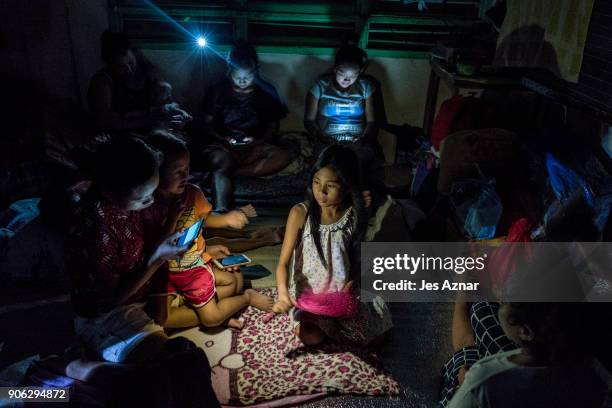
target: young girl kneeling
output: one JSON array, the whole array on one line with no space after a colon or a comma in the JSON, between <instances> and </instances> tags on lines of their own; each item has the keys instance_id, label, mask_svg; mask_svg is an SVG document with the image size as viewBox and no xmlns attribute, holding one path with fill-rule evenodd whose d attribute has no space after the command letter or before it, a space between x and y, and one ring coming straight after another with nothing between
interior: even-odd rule
<instances>
[{"instance_id":1,"label":"young girl kneeling","mask_svg":"<svg viewBox=\"0 0 612 408\"><path fill-rule=\"evenodd\" d=\"M374 310L373 305L359 302L359 247L364 235L366 223L358 162L354 153L350 148L334 144L323 151L312 169L307 201L294 206L290 212L276 273L279 297L273 308L275 313L284 313L297 306L292 315L296 322L296 334L305 345L313 346L322 343L327 338L338 342L366 346L379 337L391 327L390 316L385 306Z\"/></svg>"}]
</instances>

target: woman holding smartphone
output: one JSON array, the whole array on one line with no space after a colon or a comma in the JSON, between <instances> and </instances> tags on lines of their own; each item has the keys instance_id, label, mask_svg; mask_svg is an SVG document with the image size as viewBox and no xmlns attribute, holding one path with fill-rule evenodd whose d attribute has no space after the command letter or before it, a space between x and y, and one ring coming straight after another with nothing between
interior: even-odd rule
<instances>
[{"instance_id":1,"label":"woman holding smartphone","mask_svg":"<svg viewBox=\"0 0 612 408\"><path fill-rule=\"evenodd\" d=\"M129 138L114 140L101 147L97 157L97 166L91 188L82 199L69 225L66 246L66 265L74 284L72 299L76 311L75 331L80 341L90 350L106 361L115 363L144 361L161 350L168 339L161 326L157 325L145 312L144 308L149 282L155 271L169 259L174 259L188 248L175 245L179 233L163 239L149 251L145 251L141 211L153 203L153 193L159 182L158 159L156 153L141 141Z\"/></svg>"},{"instance_id":2,"label":"woman holding smartphone","mask_svg":"<svg viewBox=\"0 0 612 408\"><path fill-rule=\"evenodd\" d=\"M170 399L178 406L219 406L211 384L210 366L205 354L184 338L169 339L160 325L156 324L144 309L151 277L168 260L181 255L188 247L175 245L179 234L163 237L154 245L145 248L142 210L153 204L153 193L159 182L159 156L142 141L126 137L114 140L98 149L91 188L81 199L68 227L66 243L66 265L74 284L72 299L76 314L74 325L79 342L88 350L87 356L94 355L98 357L91 360L80 359L64 363L62 368L67 376L102 386L108 398L121 398L121 406L126 400L125 391L147 390L147 396L139 395L140 405L152 405L148 402ZM168 374L169 357L188 359L190 363L182 366L180 371ZM151 389L151 383L159 384L157 388ZM194 391L192 383L201 384Z\"/></svg>"}]
</instances>

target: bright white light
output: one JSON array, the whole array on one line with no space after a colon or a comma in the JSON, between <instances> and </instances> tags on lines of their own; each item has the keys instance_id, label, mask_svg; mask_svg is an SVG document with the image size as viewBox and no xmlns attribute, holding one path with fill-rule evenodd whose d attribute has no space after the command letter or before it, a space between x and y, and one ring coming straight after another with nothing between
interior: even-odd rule
<instances>
[{"instance_id":1,"label":"bright white light","mask_svg":"<svg viewBox=\"0 0 612 408\"><path fill-rule=\"evenodd\" d=\"M206 46L207 42L205 38L203 37L198 37L197 40L197 45L202 48Z\"/></svg>"}]
</instances>

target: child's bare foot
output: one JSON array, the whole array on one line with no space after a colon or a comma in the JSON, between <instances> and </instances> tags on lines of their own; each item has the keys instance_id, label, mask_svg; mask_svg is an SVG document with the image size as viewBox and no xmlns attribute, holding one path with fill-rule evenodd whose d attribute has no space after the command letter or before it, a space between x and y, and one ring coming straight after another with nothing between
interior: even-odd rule
<instances>
[{"instance_id":1,"label":"child's bare foot","mask_svg":"<svg viewBox=\"0 0 612 408\"><path fill-rule=\"evenodd\" d=\"M285 230L285 229L284 225L283 227L279 227L275 228L273 233L274 235L274 242L281 243L283 242Z\"/></svg>"},{"instance_id":2,"label":"child's bare foot","mask_svg":"<svg viewBox=\"0 0 612 408\"><path fill-rule=\"evenodd\" d=\"M242 321L238 319L234 318L231 318L227 320L226 324L228 328L236 329L238 330L242 330L244 327L245 323Z\"/></svg>"},{"instance_id":3,"label":"child's bare foot","mask_svg":"<svg viewBox=\"0 0 612 408\"><path fill-rule=\"evenodd\" d=\"M257 213L256 210L252 204L247 204L249 205L243 206L238 208L238 210L242 212L249 218L257 217Z\"/></svg>"},{"instance_id":4,"label":"child's bare foot","mask_svg":"<svg viewBox=\"0 0 612 408\"><path fill-rule=\"evenodd\" d=\"M272 228L259 228L248 232L248 235L249 239L257 240L262 239L266 239L272 232Z\"/></svg>"},{"instance_id":5,"label":"child's bare foot","mask_svg":"<svg viewBox=\"0 0 612 408\"><path fill-rule=\"evenodd\" d=\"M284 235L284 231L285 227L271 227L267 228L262 228L251 231L249 234L250 239L271 241L272 242L278 244L282 243Z\"/></svg>"},{"instance_id":6,"label":"child's bare foot","mask_svg":"<svg viewBox=\"0 0 612 408\"><path fill-rule=\"evenodd\" d=\"M263 295L252 289L248 289L244 292L249 298L249 304L254 307L258 309L266 312L270 312L274 303L273 298Z\"/></svg>"}]
</instances>

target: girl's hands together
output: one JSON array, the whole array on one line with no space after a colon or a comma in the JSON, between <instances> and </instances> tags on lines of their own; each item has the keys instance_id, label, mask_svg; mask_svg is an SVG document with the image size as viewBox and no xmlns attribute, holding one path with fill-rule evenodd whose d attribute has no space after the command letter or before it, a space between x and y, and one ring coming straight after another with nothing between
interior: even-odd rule
<instances>
[{"instance_id":1,"label":"girl's hands together","mask_svg":"<svg viewBox=\"0 0 612 408\"><path fill-rule=\"evenodd\" d=\"M291 308L295 307L295 300L287 293L280 293L279 298L272 307L272 312L278 314L283 313L287 313Z\"/></svg>"},{"instance_id":2,"label":"girl's hands together","mask_svg":"<svg viewBox=\"0 0 612 408\"><path fill-rule=\"evenodd\" d=\"M292 308L296 306L296 301L290 296L286 290L279 292L279 297L273 306L272 309L273 312L278 314L281 313L286 313ZM349 292L353 291L354 281L350 281L345 284L342 290L344 292Z\"/></svg>"}]
</instances>

